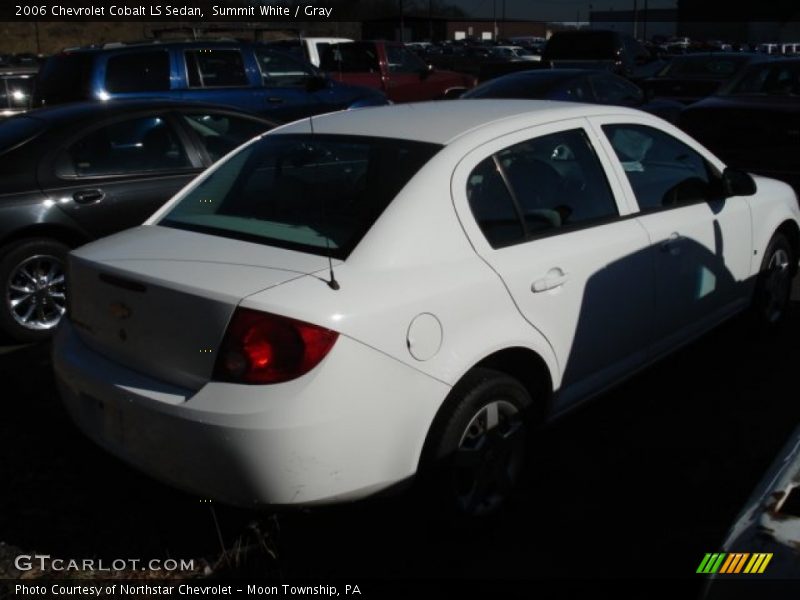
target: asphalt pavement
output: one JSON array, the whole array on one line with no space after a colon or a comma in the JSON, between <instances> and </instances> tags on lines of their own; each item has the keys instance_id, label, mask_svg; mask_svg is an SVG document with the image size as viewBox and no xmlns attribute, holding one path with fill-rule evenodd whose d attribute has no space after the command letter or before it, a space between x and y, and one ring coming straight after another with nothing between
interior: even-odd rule
<instances>
[{"instance_id":1,"label":"asphalt pavement","mask_svg":"<svg viewBox=\"0 0 800 600\"><path fill-rule=\"evenodd\" d=\"M541 578L642 578L691 577L704 553L717 551L726 531L777 452L800 421L797 381L800 287L795 280L792 312L781 330L768 337L750 338L740 321L732 321L541 432L534 443L534 458L521 491L499 518L470 528L432 521L427 511L404 496L331 508L271 515L215 506L151 480L98 449L73 427L57 398L50 369L49 344L0 346L0 381L3 410L0 433L0 541L15 548L63 557L211 558L220 556L220 535L226 548L248 539L249 523L270 531L269 550L256 559L258 573L291 577L536 579Z\"/></svg>"}]
</instances>

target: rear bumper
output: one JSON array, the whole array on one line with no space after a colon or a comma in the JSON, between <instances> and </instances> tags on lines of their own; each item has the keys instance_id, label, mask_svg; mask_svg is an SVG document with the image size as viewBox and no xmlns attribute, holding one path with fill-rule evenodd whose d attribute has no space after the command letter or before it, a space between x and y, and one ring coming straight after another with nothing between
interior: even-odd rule
<instances>
[{"instance_id":1,"label":"rear bumper","mask_svg":"<svg viewBox=\"0 0 800 600\"><path fill-rule=\"evenodd\" d=\"M239 506L331 503L361 498L405 480L415 473L424 439L435 414L450 387L349 338L341 336L327 358L311 372L294 381L264 387L210 382L195 393L151 379L110 361L82 343L69 322L62 323L54 339L54 365L60 394L73 420L86 435L113 454L166 483L198 495Z\"/></svg>"}]
</instances>

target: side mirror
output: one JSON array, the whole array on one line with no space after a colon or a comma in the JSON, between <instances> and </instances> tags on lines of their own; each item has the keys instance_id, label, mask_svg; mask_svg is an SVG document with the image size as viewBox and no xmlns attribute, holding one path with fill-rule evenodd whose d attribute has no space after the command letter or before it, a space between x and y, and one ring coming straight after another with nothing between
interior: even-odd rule
<instances>
[{"instance_id":1,"label":"side mirror","mask_svg":"<svg viewBox=\"0 0 800 600\"><path fill-rule=\"evenodd\" d=\"M722 187L725 197L738 196L750 196L756 194L757 188L754 180L747 172L727 167L722 174Z\"/></svg>"},{"instance_id":2,"label":"side mirror","mask_svg":"<svg viewBox=\"0 0 800 600\"><path fill-rule=\"evenodd\" d=\"M443 99L448 100L457 99L461 97L467 90L464 88L451 88L446 90L444 94Z\"/></svg>"}]
</instances>

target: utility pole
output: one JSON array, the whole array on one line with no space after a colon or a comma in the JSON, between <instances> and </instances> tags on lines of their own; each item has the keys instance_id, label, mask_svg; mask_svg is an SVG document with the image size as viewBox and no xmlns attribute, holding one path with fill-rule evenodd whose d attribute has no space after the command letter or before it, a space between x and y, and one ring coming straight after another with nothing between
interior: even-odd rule
<instances>
[{"instance_id":1,"label":"utility pole","mask_svg":"<svg viewBox=\"0 0 800 600\"><path fill-rule=\"evenodd\" d=\"M400 18L400 42L403 43L405 42L404 35L404 9L403 0L399 0Z\"/></svg>"},{"instance_id":2,"label":"utility pole","mask_svg":"<svg viewBox=\"0 0 800 600\"><path fill-rule=\"evenodd\" d=\"M492 37L493 41L496 41L498 32L497 20L496 9L496 0L493 0L493 28Z\"/></svg>"},{"instance_id":3,"label":"utility pole","mask_svg":"<svg viewBox=\"0 0 800 600\"><path fill-rule=\"evenodd\" d=\"M506 15L506 0L502 0L502 15L500 37L503 37L505 27Z\"/></svg>"},{"instance_id":4,"label":"utility pole","mask_svg":"<svg viewBox=\"0 0 800 600\"><path fill-rule=\"evenodd\" d=\"M648 0L644 0L643 21L643 41L647 42L647 32L648 10Z\"/></svg>"},{"instance_id":5,"label":"utility pole","mask_svg":"<svg viewBox=\"0 0 800 600\"><path fill-rule=\"evenodd\" d=\"M429 18L429 32L428 41L433 42L433 0L429 0L428 6Z\"/></svg>"},{"instance_id":6,"label":"utility pole","mask_svg":"<svg viewBox=\"0 0 800 600\"><path fill-rule=\"evenodd\" d=\"M637 39L637 0L633 0L633 37Z\"/></svg>"}]
</instances>

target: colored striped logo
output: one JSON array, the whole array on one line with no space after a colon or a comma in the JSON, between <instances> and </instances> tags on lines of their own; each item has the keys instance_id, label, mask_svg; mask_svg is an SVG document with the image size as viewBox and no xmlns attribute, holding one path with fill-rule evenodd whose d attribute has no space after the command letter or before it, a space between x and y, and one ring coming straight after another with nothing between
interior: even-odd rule
<instances>
[{"instance_id":1,"label":"colored striped logo","mask_svg":"<svg viewBox=\"0 0 800 600\"><path fill-rule=\"evenodd\" d=\"M695 573L704 574L762 574L773 557L773 553L706 553L704 558L697 569Z\"/></svg>"}]
</instances>

